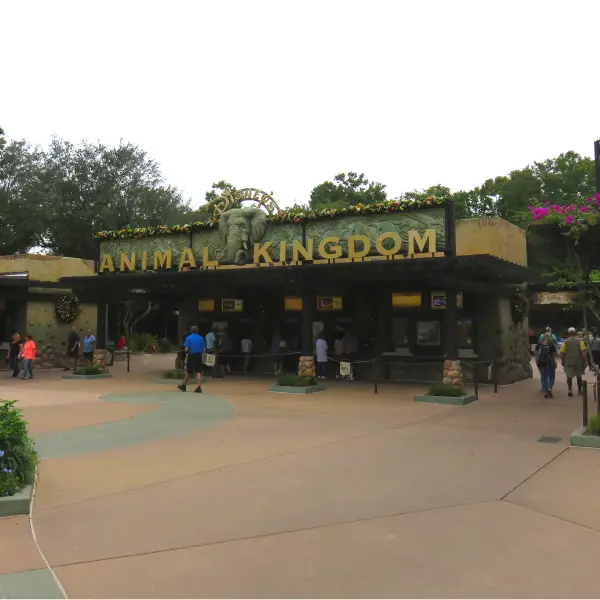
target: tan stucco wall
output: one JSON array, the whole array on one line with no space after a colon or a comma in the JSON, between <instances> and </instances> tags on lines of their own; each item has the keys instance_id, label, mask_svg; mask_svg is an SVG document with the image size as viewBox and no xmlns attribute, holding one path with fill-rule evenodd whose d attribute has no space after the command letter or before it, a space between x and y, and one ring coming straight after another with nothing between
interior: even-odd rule
<instances>
[{"instance_id":1,"label":"tan stucco wall","mask_svg":"<svg viewBox=\"0 0 600 600\"><path fill-rule=\"evenodd\" d=\"M41 363L52 363L52 366L62 366L62 360L67 344L68 335L72 326L76 327L82 338L90 327L95 333L97 325L97 305L85 304L80 305L80 314L73 323L63 323L58 320L55 313L55 305L56 297L49 297L48 300L38 301L27 300L26 329L24 333L31 334L41 355Z\"/></svg>"},{"instance_id":2,"label":"tan stucco wall","mask_svg":"<svg viewBox=\"0 0 600 600\"><path fill-rule=\"evenodd\" d=\"M58 281L61 277L82 276L94 275L94 261L75 258L40 255L24 255L22 256L4 256L0 257L0 274L13 273L28 273L31 281Z\"/></svg>"},{"instance_id":3,"label":"tan stucco wall","mask_svg":"<svg viewBox=\"0 0 600 600\"><path fill-rule=\"evenodd\" d=\"M500 218L476 218L456 221L456 252L458 256L485 254L491 255L522 266L527 266L526 234L524 230Z\"/></svg>"}]
</instances>

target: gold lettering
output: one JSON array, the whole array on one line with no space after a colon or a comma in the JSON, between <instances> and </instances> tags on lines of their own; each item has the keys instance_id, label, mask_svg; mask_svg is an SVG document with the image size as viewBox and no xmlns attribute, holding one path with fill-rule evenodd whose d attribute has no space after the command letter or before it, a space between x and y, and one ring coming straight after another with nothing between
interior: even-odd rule
<instances>
[{"instance_id":1,"label":"gold lettering","mask_svg":"<svg viewBox=\"0 0 600 600\"><path fill-rule=\"evenodd\" d=\"M148 267L148 252L146 251L145 250L142 254L142 258L141 267L143 271L146 271Z\"/></svg>"},{"instance_id":2,"label":"gold lettering","mask_svg":"<svg viewBox=\"0 0 600 600\"><path fill-rule=\"evenodd\" d=\"M339 245L340 241L340 237L326 237L321 240L318 248L319 254L323 259L339 259L342 255L342 247ZM328 250L327 246L332 243L332 245Z\"/></svg>"},{"instance_id":3,"label":"gold lettering","mask_svg":"<svg viewBox=\"0 0 600 600\"><path fill-rule=\"evenodd\" d=\"M310 260L314 260L314 243L312 237L307 240L307 247L305 247L297 240L293 240L292 251L292 261Z\"/></svg>"},{"instance_id":4,"label":"gold lettering","mask_svg":"<svg viewBox=\"0 0 600 600\"><path fill-rule=\"evenodd\" d=\"M115 269L113 260L111 256L104 254L106 255L102 255L99 270L100 274L101 273L105 270L107 270L114 273Z\"/></svg>"},{"instance_id":5,"label":"gold lettering","mask_svg":"<svg viewBox=\"0 0 600 600\"><path fill-rule=\"evenodd\" d=\"M283 263L286 262L287 258L286 253L287 255L287 241L283 240L280 242L279 257L279 262Z\"/></svg>"},{"instance_id":6,"label":"gold lettering","mask_svg":"<svg viewBox=\"0 0 600 600\"><path fill-rule=\"evenodd\" d=\"M402 240L400 235L396 233L391 232L387 232L382 234L377 238L376 243L376 248L379 253L384 256L392 256L396 254L401 250ZM388 239L394 240L393 246L391 249L387 249L384 245L384 241Z\"/></svg>"},{"instance_id":7,"label":"gold lettering","mask_svg":"<svg viewBox=\"0 0 600 600\"><path fill-rule=\"evenodd\" d=\"M428 247L428 253L436 253L436 229L426 229L422 237L417 230L412 230L408 232L408 254L415 254L415 244L418 248L417 252L424 252L427 245Z\"/></svg>"},{"instance_id":8,"label":"gold lettering","mask_svg":"<svg viewBox=\"0 0 600 600\"><path fill-rule=\"evenodd\" d=\"M135 271L136 267L136 254L135 252L131 254L131 258L124 253L121 253L120 258L120 271L123 272L127 270Z\"/></svg>"},{"instance_id":9,"label":"gold lettering","mask_svg":"<svg viewBox=\"0 0 600 600\"><path fill-rule=\"evenodd\" d=\"M253 196L252 194L252 199L254 200L258 200L260 195L260 191L259 190L255 190Z\"/></svg>"},{"instance_id":10,"label":"gold lettering","mask_svg":"<svg viewBox=\"0 0 600 600\"><path fill-rule=\"evenodd\" d=\"M197 265L192 248L185 248L182 253L179 262L179 270L186 268L196 268Z\"/></svg>"},{"instance_id":11,"label":"gold lettering","mask_svg":"<svg viewBox=\"0 0 600 600\"><path fill-rule=\"evenodd\" d=\"M203 254L202 263L204 267L218 267L220 263L216 260L211 260L209 257L209 248L207 247L203 247Z\"/></svg>"},{"instance_id":12,"label":"gold lettering","mask_svg":"<svg viewBox=\"0 0 600 600\"><path fill-rule=\"evenodd\" d=\"M262 245L259 243L254 243L253 250L253 263L260 263L261 256L266 264L271 264L273 261L268 251L269 248L272 244L272 242L267 242Z\"/></svg>"},{"instance_id":13,"label":"gold lettering","mask_svg":"<svg viewBox=\"0 0 600 600\"><path fill-rule=\"evenodd\" d=\"M168 269L172 268L172 250L168 250L164 252L158 251L154 253L154 269L156 270L160 268L168 268Z\"/></svg>"},{"instance_id":14,"label":"gold lettering","mask_svg":"<svg viewBox=\"0 0 600 600\"><path fill-rule=\"evenodd\" d=\"M366 257L369 253L371 248L371 244L369 238L365 235L355 235L348 237L348 258L352 259ZM357 250L354 242L361 241L363 246L362 250Z\"/></svg>"}]
</instances>

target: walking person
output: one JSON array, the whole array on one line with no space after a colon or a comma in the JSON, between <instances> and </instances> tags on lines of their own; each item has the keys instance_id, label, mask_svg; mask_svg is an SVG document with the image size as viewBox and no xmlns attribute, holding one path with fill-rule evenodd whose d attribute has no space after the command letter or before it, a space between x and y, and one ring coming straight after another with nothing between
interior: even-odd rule
<instances>
[{"instance_id":1,"label":"walking person","mask_svg":"<svg viewBox=\"0 0 600 600\"><path fill-rule=\"evenodd\" d=\"M249 337L250 336L244 336L241 341L241 349L243 356L243 373L247 375L251 357L253 350L253 343Z\"/></svg>"},{"instance_id":2,"label":"walking person","mask_svg":"<svg viewBox=\"0 0 600 600\"><path fill-rule=\"evenodd\" d=\"M556 361L556 347L552 343L551 334L547 332L542 337L537 354L537 365L540 370L542 391L544 392L544 398L552 398L553 394L552 389L555 381Z\"/></svg>"},{"instance_id":3,"label":"walking person","mask_svg":"<svg viewBox=\"0 0 600 600\"><path fill-rule=\"evenodd\" d=\"M22 347L22 356L21 356L24 361L24 370L22 379L33 379L33 364L36 354L36 345L31 334L26 334L26 340Z\"/></svg>"},{"instance_id":4,"label":"walking person","mask_svg":"<svg viewBox=\"0 0 600 600\"><path fill-rule=\"evenodd\" d=\"M327 354L328 350L328 345L322 334L319 334L317 338L315 343L316 365L316 371L317 379L323 380L326 379L327 365L328 358Z\"/></svg>"},{"instance_id":5,"label":"walking person","mask_svg":"<svg viewBox=\"0 0 600 600\"><path fill-rule=\"evenodd\" d=\"M93 365L94 353L96 339L91 330L89 328L87 334L84 338L83 343L83 354L84 358L89 364L91 366Z\"/></svg>"},{"instance_id":6,"label":"walking person","mask_svg":"<svg viewBox=\"0 0 600 600\"><path fill-rule=\"evenodd\" d=\"M192 326L190 335L184 341L184 346L187 357L186 364L186 372L182 383L176 387L183 392L186 392L187 383L192 375L196 375L197 387L194 393L202 393L201 385L202 383L202 372L203 366L202 361L202 357L205 347L205 342L203 337L198 334L198 327Z\"/></svg>"},{"instance_id":7,"label":"walking person","mask_svg":"<svg viewBox=\"0 0 600 600\"><path fill-rule=\"evenodd\" d=\"M590 337L591 338L589 344L590 352L593 363L595 364L597 369L600 364L600 337L599 337L596 329L594 328Z\"/></svg>"},{"instance_id":8,"label":"walking person","mask_svg":"<svg viewBox=\"0 0 600 600\"><path fill-rule=\"evenodd\" d=\"M79 356L80 348L80 337L75 326L73 326L69 334L67 344L67 353L68 357L72 362L73 371L77 368ZM67 365L64 370L68 372L71 368Z\"/></svg>"},{"instance_id":9,"label":"walking person","mask_svg":"<svg viewBox=\"0 0 600 600\"><path fill-rule=\"evenodd\" d=\"M578 337L575 328L571 327L568 331L568 337L563 343L560 352L562 364L567 378L568 396L573 397L572 384L573 376L577 381L578 394L582 395L582 379L584 368L587 364L585 346L584 342Z\"/></svg>"},{"instance_id":10,"label":"walking person","mask_svg":"<svg viewBox=\"0 0 600 600\"><path fill-rule=\"evenodd\" d=\"M22 344L19 333L14 333L10 344L8 358L8 362L9 366L12 371L12 378L17 378L20 372L19 363L20 357L22 353Z\"/></svg>"}]
</instances>

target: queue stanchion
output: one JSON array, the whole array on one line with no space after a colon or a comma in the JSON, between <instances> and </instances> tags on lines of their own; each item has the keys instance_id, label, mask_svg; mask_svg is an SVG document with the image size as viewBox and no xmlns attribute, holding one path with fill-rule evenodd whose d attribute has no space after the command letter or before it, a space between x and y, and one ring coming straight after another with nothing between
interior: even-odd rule
<instances>
[{"instance_id":1,"label":"queue stanchion","mask_svg":"<svg viewBox=\"0 0 600 600\"><path fill-rule=\"evenodd\" d=\"M377 359L373 358L371 362L372 367L371 372L372 370L372 380L374 388L374 394L377 395L378 393L378 387L376 373L376 363Z\"/></svg>"},{"instance_id":2,"label":"queue stanchion","mask_svg":"<svg viewBox=\"0 0 600 600\"><path fill-rule=\"evenodd\" d=\"M126 352L127 360L127 373L131 372L130 371L130 351L131 350L127 349L127 354Z\"/></svg>"},{"instance_id":3,"label":"queue stanchion","mask_svg":"<svg viewBox=\"0 0 600 600\"><path fill-rule=\"evenodd\" d=\"M583 427L587 428L589 423L588 412L588 382L584 378L583 382L582 393L582 423Z\"/></svg>"}]
</instances>

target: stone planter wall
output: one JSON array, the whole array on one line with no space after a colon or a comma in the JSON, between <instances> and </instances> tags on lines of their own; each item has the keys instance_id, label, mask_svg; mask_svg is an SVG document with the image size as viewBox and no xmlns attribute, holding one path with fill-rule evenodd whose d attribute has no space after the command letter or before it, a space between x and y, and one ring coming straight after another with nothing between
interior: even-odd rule
<instances>
[{"instance_id":1,"label":"stone planter wall","mask_svg":"<svg viewBox=\"0 0 600 600\"><path fill-rule=\"evenodd\" d=\"M299 376L307 377L311 377L315 375L315 371L314 356L301 356L299 360L298 373Z\"/></svg>"},{"instance_id":2,"label":"stone planter wall","mask_svg":"<svg viewBox=\"0 0 600 600\"><path fill-rule=\"evenodd\" d=\"M462 368L460 360L447 360L444 362L443 375L443 384L460 385L463 383L462 374Z\"/></svg>"}]
</instances>

